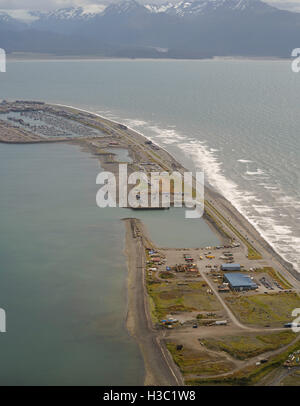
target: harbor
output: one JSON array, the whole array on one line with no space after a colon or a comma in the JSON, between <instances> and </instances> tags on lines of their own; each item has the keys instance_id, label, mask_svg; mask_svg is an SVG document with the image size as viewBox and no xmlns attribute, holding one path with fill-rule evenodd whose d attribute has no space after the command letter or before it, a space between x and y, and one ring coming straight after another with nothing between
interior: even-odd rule
<instances>
[{"instance_id":1,"label":"harbor","mask_svg":"<svg viewBox=\"0 0 300 406\"><path fill-rule=\"evenodd\" d=\"M204 217L189 224L182 214L184 210L171 207L170 210L140 210L123 209L126 228L126 251L128 267L128 303L127 328L136 340L142 353L146 370L145 383L157 385L201 384L210 380L234 379L250 366L254 375L261 366L261 356L278 357L286 350L298 344L298 338L286 331L285 324L290 322L291 310L299 305L299 274L273 250L256 230L223 196L205 186ZM29 143L68 142L91 154L101 164L101 170L113 173L118 180L120 164L127 160L129 174L139 170L148 175L155 171L184 173L185 168L165 150L126 126L74 108L23 101L1 104L4 121L0 120L0 140L5 143ZM252 335L258 333L269 337L263 339L275 342L272 347L260 345L259 354L242 364L219 354L211 360L206 344L199 344L199 336L204 343L207 338L213 337L217 330L222 344L227 336L245 333L250 341L254 339ZM55 116L55 122L48 122L47 136L34 125L23 118L8 115L13 114L29 114L44 123L49 115ZM216 365L207 372L199 360L199 370L193 372L185 368L191 354L198 359L207 358ZM255 317L244 307L258 306L257 300L261 303L258 311L260 318ZM59 117L63 117L62 132L57 132ZM80 130L82 125L93 129L92 133ZM174 190L170 190L171 206L175 198ZM234 277L226 277L227 273L237 272ZM73 123L68 127L64 125L66 119ZM107 208L105 213L113 213L115 209ZM283 345L277 343L284 336Z\"/></svg>"}]
</instances>

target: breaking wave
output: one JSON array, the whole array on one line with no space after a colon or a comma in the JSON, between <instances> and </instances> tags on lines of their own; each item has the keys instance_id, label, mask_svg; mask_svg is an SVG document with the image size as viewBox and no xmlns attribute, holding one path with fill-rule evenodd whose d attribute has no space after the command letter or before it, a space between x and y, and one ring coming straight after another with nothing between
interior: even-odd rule
<instances>
[{"instance_id":1,"label":"breaking wave","mask_svg":"<svg viewBox=\"0 0 300 406\"><path fill-rule=\"evenodd\" d=\"M207 141L194 138L178 132L175 125L165 128L137 119L130 119L114 115L111 111L98 111L93 113L111 120L124 123L132 129L142 134L166 150L184 164L184 157L188 162L192 159L195 169L204 171L207 182L235 206L259 232L278 254L293 265L296 270L300 273L300 237L297 225L300 218L300 203L293 197L286 194L279 184L272 184L272 179L265 170L260 169L254 161L246 158L236 159L240 167L231 172L226 169L219 150L208 145ZM255 170L243 170L244 165L251 166L256 166ZM230 168L235 166L231 157ZM232 148L232 152L237 150Z\"/></svg>"},{"instance_id":2,"label":"breaking wave","mask_svg":"<svg viewBox=\"0 0 300 406\"><path fill-rule=\"evenodd\" d=\"M197 170L203 170L208 183L230 201L248 220L280 255L287 261L293 264L295 269L300 273L300 255L299 251L300 239L299 232L296 228L297 219L296 210L300 209L300 203L291 196L287 196L278 184L274 185L268 173L257 166L253 159L236 159L239 165L234 177L229 174L225 167L218 149L210 147L207 142L179 133L174 126L165 128L149 124L139 120L129 120L125 123L132 128L144 134L153 141L170 152L183 163L182 151L187 158L192 159L194 165ZM244 170L245 177L242 176L244 165L256 166L255 170ZM171 152L169 147L173 147ZM174 147L178 148L177 152Z\"/></svg>"}]
</instances>

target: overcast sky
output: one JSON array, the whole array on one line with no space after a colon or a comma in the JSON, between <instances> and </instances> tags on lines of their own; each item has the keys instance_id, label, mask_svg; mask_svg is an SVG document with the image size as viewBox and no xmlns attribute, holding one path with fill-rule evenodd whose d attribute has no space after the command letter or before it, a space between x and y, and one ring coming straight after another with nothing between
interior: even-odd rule
<instances>
[{"instance_id":1,"label":"overcast sky","mask_svg":"<svg viewBox=\"0 0 300 406\"><path fill-rule=\"evenodd\" d=\"M45 11L52 10L58 8L68 7L73 6L83 6L92 10L97 8L97 6L111 3L116 0L0 0L0 10L40 10ZM270 4L276 5L281 8L285 8L294 11L300 11L300 0L265 0ZM169 1L172 2L178 2L175 0L137 0L143 3L164 3Z\"/></svg>"}]
</instances>

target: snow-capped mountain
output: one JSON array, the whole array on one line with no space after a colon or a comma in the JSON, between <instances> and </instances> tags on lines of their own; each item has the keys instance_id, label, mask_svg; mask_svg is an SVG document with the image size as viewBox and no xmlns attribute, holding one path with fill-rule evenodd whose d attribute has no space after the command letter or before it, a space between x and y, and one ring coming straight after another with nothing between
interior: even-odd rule
<instances>
[{"instance_id":1,"label":"snow-capped mountain","mask_svg":"<svg viewBox=\"0 0 300 406\"><path fill-rule=\"evenodd\" d=\"M195 17L201 15L209 14L218 12L222 13L235 11L240 12L252 11L257 12L269 11L274 8L265 3L260 0L195 0L191 1L181 1L174 4L170 3L166 3L162 5L146 5L146 8L152 12L159 13L164 12L173 15L184 17Z\"/></svg>"},{"instance_id":2,"label":"snow-capped mountain","mask_svg":"<svg viewBox=\"0 0 300 406\"><path fill-rule=\"evenodd\" d=\"M260 0L182 0L174 4L168 0L163 4L141 4L135 0L123 0L106 6L99 6L95 9L79 7L59 9L47 13L37 12L30 13L35 19L27 24L20 25L21 23L4 13L0 14L1 47L8 47L13 50L36 52L50 52L84 54L93 54L109 56L142 57L161 57L160 49L164 50L163 56L173 58L198 58L218 55L285 56L289 56L293 48L299 47L300 29L300 14L277 9Z\"/></svg>"},{"instance_id":3,"label":"snow-capped mountain","mask_svg":"<svg viewBox=\"0 0 300 406\"><path fill-rule=\"evenodd\" d=\"M1 24L3 21L3 23L11 21L12 19L7 13L3 12L1 12L0 15L0 20Z\"/></svg>"},{"instance_id":4,"label":"snow-capped mountain","mask_svg":"<svg viewBox=\"0 0 300 406\"><path fill-rule=\"evenodd\" d=\"M195 17L208 14L217 13L223 13L235 11L244 12L250 11L259 13L264 12L269 12L276 9L260 0L202 0L180 1L176 3L167 2L163 4L150 4L143 5L134 0L121 0L120 2L104 5L99 4L94 8L73 7L57 9L53 11L47 12L32 11L30 14L34 19L31 24L32 28L47 30L55 30L55 24L59 27L57 31L61 32L65 23L65 30L83 22L91 21L103 16L121 16L150 13L155 14L166 14L181 17ZM6 14L5 18L17 21Z\"/></svg>"},{"instance_id":5,"label":"snow-capped mountain","mask_svg":"<svg viewBox=\"0 0 300 406\"><path fill-rule=\"evenodd\" d=\"M103 5L102 8L99 8L98 11L92 12L81 7L73 7L58 9L48 12L44 12L34 11L30 12L30 14L40 20L87 20L94 17L97 14L101 13L105 8Z\"/></svg>"},{"instance_id":6,"label":"snow-capped mountain","mask_svg":"<svg viewBox=\"0 0 300 406\"><path fill-rule=\"evenodd\" d=\"M113 15L111 14L120 15L126 15L138 12L148 12L148 10L141 4L134 0L124 0L126 1L122 1L115 3L110 4L112 5L107 6L103 13L103 15Z\"/></svg>"},{"instance_id":7,"label":"snow-capped mountain","mask_svg":"<svg viewBox=\"0 0 300 406\"><path fill-rule=\"evenodd\" d=\"M103 5L103 8L93 12L88 11L81 7L74 7L58 9L48 12L31 12L32 17L34 17L34 20L31 24L31 28L44 31L54 31L60 33L70 33L74 31L78 25L91 20L95 18L96 15L101 14L105 7Z\"/></svg>"},{"instance_id":8,"label":"snow-capped mountain","mask_svg":"<svg viewBox=\"0 0 300 406\"><path fill-rule=\"evenodd\" d=\"M6 13L4 12L0 12L0 30L5 30L3 29L12 30L18 30L26 28L26 25L23 23L15 19Z\"/></svg>"},{"instance_id":9,"label":"snow-capped mountain","mask_svg":"<svg viewBox=\"0 0 300 406\"><path fill-rule=\"evenodd\" d=\"M150 12L155 13L164 13L168 11L169 10L174 8L174 4L172 3L166 3L162 4L159 4L161 5L155 4L146 4L145 6Z\"/></svg>"},{"instance_id":10,"label":"snow-capped mountain","mask_svg":"<svg viewBox=\"0 0 300 406\"><path fill-rule=\"evenodd\" d=\"M56 22L79 22L91 20L99 16L116 15L123 16L136 13L146 12L155 13L163 13L171 15L175 15L181 17L203 15L216 12L237 11L254 11L256 12L269 11L274 8L265 3L260 0L203 0L181 1L177 3L151 4L142 5L135 0L126 0L108 5L98 5L94 11L80 7L74 7L58 9L48 12L33 12L29 13L36 19L33 25L37 26L45 25Z\"/></svg>"}]
</instances>

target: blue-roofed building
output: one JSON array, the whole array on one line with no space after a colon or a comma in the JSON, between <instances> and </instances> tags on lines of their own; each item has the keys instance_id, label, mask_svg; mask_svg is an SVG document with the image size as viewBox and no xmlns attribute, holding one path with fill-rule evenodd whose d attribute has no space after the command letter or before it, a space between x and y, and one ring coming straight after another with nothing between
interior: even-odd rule
<instances>
[{"instance_id":1,"label":"blue-roofed building","mask_svg":"<svg viewBox=\"0 0 300 406\"><path fill-rule=\"evenodd\" d=\"M231 289L238 291L249 290L254 290L258 288L258 285L247 275L240 273L226 273L225 275L224 273L224 278L225 282L229 283Z\"/></svg>"},{"instance_id":2,"label":"blue-roofed building","mask_svg":"<svg viewBox=\"0 0 300 406\"><path fill-rule=\"evenodd\" d=\"M240 271L241 269L241 265L236 263L225 263L221 265L221 269L224 271Z\"/></svg>"}]
</instances>

